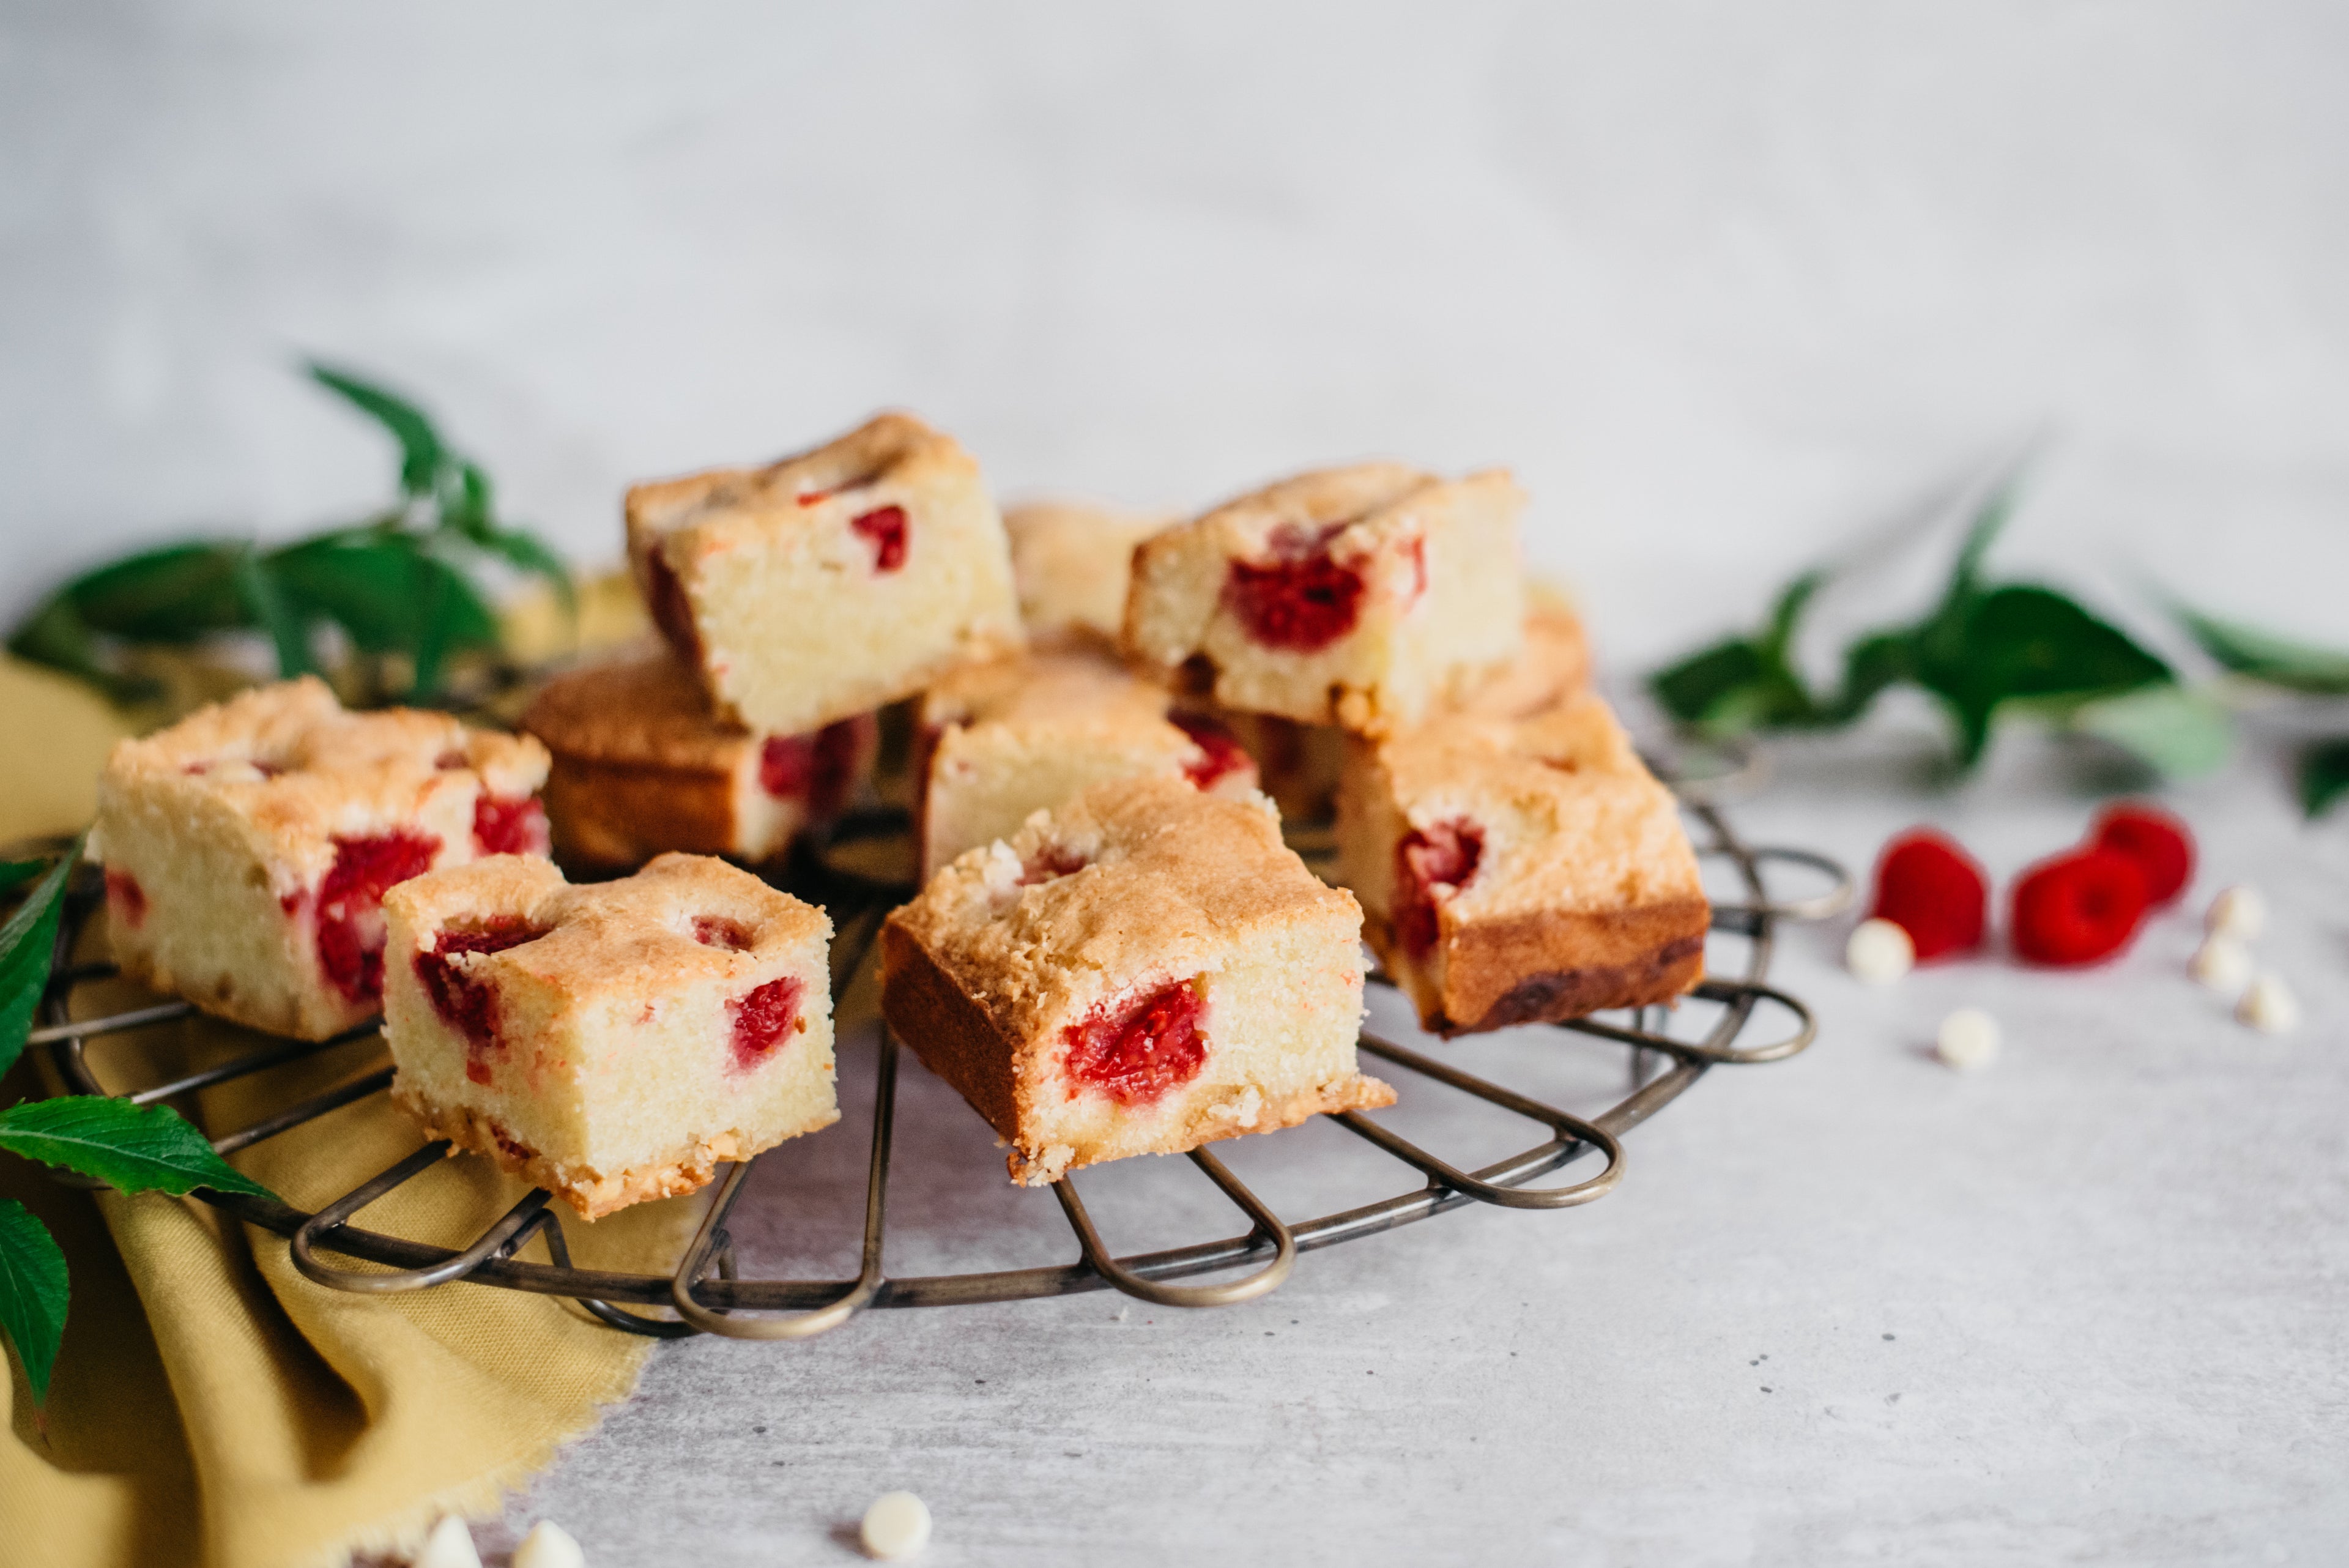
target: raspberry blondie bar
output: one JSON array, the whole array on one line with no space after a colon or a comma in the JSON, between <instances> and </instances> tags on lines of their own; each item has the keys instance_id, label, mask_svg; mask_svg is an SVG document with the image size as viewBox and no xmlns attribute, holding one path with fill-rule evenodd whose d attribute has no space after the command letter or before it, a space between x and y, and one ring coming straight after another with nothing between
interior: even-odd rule
<instances>
[{"instance_id":1,"label":"raspberry blondie bar","mask_svg":"<svg viewBox=\"0 0 2349 1568\"><path fill-rule=\"evenodd\" d=\"M547 821L534 794L547 775L548 756L536 740L469 729L447 714L405 710L348 713L322 680L305 678L247 691L147 738L119 742L102 772L88 857L104 865L113 953L126 976L243 1024L308 1039L325 1039L373 1015L381 995L384 892L409 877L492 852L544 852Z\"/></svg>"},{"instance_id":2,"label":"raspberry blondie bar","mask_svg":"<svg viewBox=\"0 0 2349 1568\"><path fill-rule=\"evenodd\" d=\"M973 459L955 441L908 415L890 412L824 447L757 469L723 469L631 488L625 505L631 565L656 623L702 683L722 718L766 733L802 734L912 694L957 664L1019 648L1022 640L1003 525Z\"/></svg>"},{"instance_id":3,"label":"raspberry blondie bar","mask_svg":"<svg viewBox=\"0 0 2349 1568\"><path fill-rule=\"evenodd\" d=\"M519 727L545 743L553 761L544 793L557 854L580 867L627 868L666 850L719 855L755 864L783 853L796 835L837 817L871 768L877 744L877 727L870 713L835 722L809 735L768 735L720 722L691 674L666 647L558 676L533 701Z\"/></svg>"},{"instance_id":4,"label":"raspberry blondie bar","mask_svg":"<svg viewBox=\"0 0 2349 1568\"><path fill-rule=\"evenodd\" d=\"M1226 707L1381 733L1467 695L1520 651L1523 607L1516 526L1524 494L1505 472L1447 482L1398 464L1378 463L1309 473L1272 485L1148 539L1136 549L1123 637L1129 657Z\"/></svg>"},{"instance_id":5,"label":"raspberry blondie bar","mask_svg":"<svg viewBox=\"0 0 2349 1568\"><path fill-rule=\"evenodd\" d=\"M1670 793L1650 774L1605 702L1583 693L1526 719L1451 714L1382 742L1353 742L1339 800L1340 879L1362 899L1367 938L1389 972L1413 1000L1425 1027L1449 1035L1577 1016L1600 1009L1670 1002L1699 981L1710 912L1694 857Z\"/></svg>"},{"instance_id":6,"label":"raspberry blondie bar","mask_svg":"<svg viewBox=\"0 0 2349 1568\"><path fill-rule=\"evenodd\" d=\"M1130 514L1095 506L1061 503L1038 503L1008 508L1004 517L1023 623L1031 639L1053 644L1072 639L1114 648L1121 635L1134 545L1175 522L1174 518Z\"/></svg>"},{"instance_id":7,"label":"raspberry blondie bar","mask_svg":"<svg viewBox=\"0 0 2349 1568\"><path fill-rule=\"evenodd\" d=\"M715 858L667 854L626 879L573 888L546 859L500 856L407 882L390 893L386 1030L397 1068L391 1096L427 1128L559 1195L590 1220L644 1199L690 1192L709 1181L717 1162L737 1160L836 1120L825 914Z\"/></svg>"},{"instance_id":8,"label":"raspberry blondie bar","mask_svg":"<svg viewBox=\"0 0 2349 1568\"><path fill-rule=\"evenodd\" d=\"M1136 1154L1181 1152L1215 1139L1288 1127L1316 1114L1391 1105L1393 1091L1358 1071L1355 1047L1363 999L1359 909L1350 895L1319 883L1282 843L1270 803L1207 795L1175 779L1144 778L1099 784L1004 841L962 855L884 926L884 1012L899 1037L967 1098L1010 1145L1008 1165L1015 1181L1043 1185L1079 1167Z\"/></svg>"},{"instance_id":9,"label":"raspberry blondie bar","mask_svg":"<svg viewBox=\"0 0 2349 1568\"><path fill-rule=\"evenodd\" d=\"M1032 812L1058 807L1091 784L1116 778L1153 775L1187 779L1195 787L1242 798L1255 794L1255 763L1226 730L1206 715L1170 711L1167 694L1092 652L1069 650L1030 655L967 668L942 680L924 696L920 711L920 832L925 872L933 872L967 850L1013 836Z\"/></svg>"}]
</instances>

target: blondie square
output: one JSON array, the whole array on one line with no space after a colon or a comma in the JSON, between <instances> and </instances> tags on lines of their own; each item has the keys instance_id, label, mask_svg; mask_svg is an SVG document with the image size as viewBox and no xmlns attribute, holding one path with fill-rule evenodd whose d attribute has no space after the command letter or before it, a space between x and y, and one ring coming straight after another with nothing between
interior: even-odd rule
<instances>
[{"instance_id":1,"label":"blondie square","mask_svg":"<svg viewBox=\"0 0 2349 1568\"><path fill-rule=\"evenodd\" d=\"M899 1038L968 1099L1011 1147L1007 1164L1016 1182L1047 1184L1075 1168L1136 1154L1181 1152L1215 1139L1291 1126L1315 1114L1391 1105L1393 1092L1356 1067L1363 977L1359 909L1350 895L1321 884L1282 843L1271 805L1206 794L1177 780L1153 776L1099 784L1004 841L962 855L884 926L884 1013Z\"/></svg>"},{"instance_id":2,"label":"blondie square","mask_svg":"<svg viewBox=\"0 0 2349 1568\"><path fill-rule=\"evenodd\" d=\"M1098 506L1064 503L1035 503L1009 508L1004 516L1022 618L1030 638L1040 645L1076 641L1114 649L1121 634L1134 545L1178 519L1123 513Z\"/></svg>"},{"instance_id":3,"label":"blondie square","mask_svg":"<svg viewBox=\"0 0 2349 1568\"><path fill-rule=\"evenodd\" d=\"M1450 1035L1672 1000L1699 981L1710 915L1695 859L1671 794L1649 773L1605 702L1586 692L1527 718L1450 714L1381 742L1352 742L1339 799L1340 879L1362 899L1367 940L1431 1030Z\"/></svg>"},{"instance_id":4,"label":"blondie square","mask_svg":"<svg viewBox=\"0 0 2349 1568\"><path fill-rule=\"evenodd\" d=\"M104 866L113 954L126 976L249 1026L311 1040L329 1038L376 1013L381 992L385 890L408 878L493 852L544 852L548 827L535 793L547 776L548 756L536 740L471 729L446 714L418 711L345 711L323 681L308 677L247 691L146 738L119 742L103 768L88 856Z\"/></svg>"},{"instance_id":5,"label":"blondie square","mask_svg":"<svg viewBox=\"0 0 2349 1568\"><path fill-rule=\"evenodd\" d=\"M827 953L832 927L824 913L715 858L666 854L629 878L574 888L544 858L500 856L402 884L388 897L387 1033L397 1067L391 1096L428 1129L562 1197L590 1220L638 1201L693 1191L711 1179L717 1162L738 1160L837 1120Z\"/></svg>"},{"instance_id":6,"label":"blondie square","mask_svg":"<svg viewBox=\"0 0 2349 1568\"><path fill-rule=\"evenodd\" d=\"M934 872L967 850L1014 836L1033 812L1058 807L1094 783L1149 774L1184 779L1197 788L1242 798L1254 795L1257 767L1229 732L1207 715L1169 711L1169 695L1096 653L1072 649L1021 656L964 669L943 679L923 697L919 717L920 833L925 872Z\"/></svg>"},{"instance_id":7,"label":"blondie square","mask_svg":"<svg viewBox=\"0 0 2349 1568\"><path fill-rule=\"evenodd\" d=\"M886 413L824 447L760 468L719 470L631 488L625 507L631 564L656 623L699 680L721 718L765 734L804 734L909 695L956 665L1020 647L1019 614L1003 525L973 459L955 441L905 413Z\"/></svg>"},{"instance_id":8,"label":"blondie square","mask_svg":"<svg viewBox=\"0 0 2349 1568\"><path fill-rule=\"evenodd\" d=\"M1399 464L1377 463L1309 473L1272 485L1147 539L1136 548L1123 630L1125 650L1140 664L1225 707L1381 734L1466 696L1519 652L1524 603L1516 527L1525 497L1505 472L1446 482Z\"/></svg>"},{"instance_id":9,"label":"blondie square","mask_svg":"<svg viewBox=\"0 0 2349 1568\"><path fill-rule=\"evenodd\" d=\"M873 767L878 728L870 713L837 721L809 735L767 735L719 721L695 678L667 647L565 673L548 683L533 701L519 726L545 744L553 761L544 793L557 855L582 868L628 868L666 851L720 855L755 865L781 855L801 832L824 826L840 814Z\"/></svg>"}]
</instances>

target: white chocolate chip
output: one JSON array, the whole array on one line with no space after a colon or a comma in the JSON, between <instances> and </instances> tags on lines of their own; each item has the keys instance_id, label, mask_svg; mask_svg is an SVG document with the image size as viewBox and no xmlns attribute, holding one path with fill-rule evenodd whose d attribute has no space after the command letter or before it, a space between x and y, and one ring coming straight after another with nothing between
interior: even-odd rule
<instances>
[{"instance_id":1,"label":"white chocolate chip","mask_svg":"<svg viewBox=\"0 0 2349 1568\"><path fill-rule=\"evenodd\" d=\"M2252 961L2250 950L2233 936L2215 930L2206 938L2189 962L2189 972L2197 982L2210 990L2228 994L2239 993L2251 978Z\"/></svg>"},{"instance_id":2,"label":"white chocolate chip","mask_svg":"<svg viewBox=\"0 0 2349 1568\"><path fill-rule=\"evenodd\" d=\"M481 1568L480 1559L465 1521L455 1515L445 1515L440 1520L427 1538L425 1545L413 1561L413 1568Z\"/></svg>"},{"instance_id":3,"label":"white chocolate chip","mask_svg":"<svg viewBox=\"0 0 2349 1568\"><path fill-rule=\"evenodd\" d=\"M551 1521L542 1520L533 1525L516 1548L512 1558L512 1568L585 1568L585 1554L577 1541L567 1532Z\"/></svg>"},{"instance_id":4,"label":"white chocolate chip","mask_svg":"<svg viewBox=\"0 0 2349 1568\"><path fill-rule=\"evenodd\" d=\"M1904 928L1888 919L1873 918L1861 921L1853 930L1847 943L1846 961L1848 971L1863 983L1874 986L1889 986L1903 978L1915 965L1915 951L1912 940Z\"/></svg>"},{"instance_id":5,"label":"white chocolate chip","mask_svg":"<svg viewBox=\"0 0 2349 1568\"><path fill-rule=\"evenodd\" d=\"M1960 1071L1975 1071L1994 1063L2001 1048L2001 1031L1995 1020L1984 1011L1975 1008L1961 1008L1951 1012L1941 1024L1936 1041L1936 1056L1945 1064Z\"/></svg>"},{"instance_id":6,"label":"white chocolate chip","mask_svg":"<svg viewBox=\"0 0 2349 1568\"><path fill-rule=\"evenodd\" d=\"M2263 972L2253 979L2237 1004L2236 1018L2263 1033L2281 1035L2293 1032L2301 1023L2301 1005L2282 979L2273 972Z\"/></svg>"},{"instance_id":7,"label":"white chocolate chip","mask_svg":"<svg viewBox=\"0 0 2349 1568\"><path fill-rule=\"evenodd\" d=\"M2215 896L2206 914L2206 929L2215 935L2223 935L2246 943L2256 940L2263 931L2268 916L2264 899L2255 888L2246 886L2230 886Z\"/></svg>"},{"instance_id":8,"label":"white chocolate chip","mask_svg":"<svg viewBox=\"0 0 2349 1568\"><path fill-rule=\"evenodd\" d=\"M916 1555L927 1544L931 1532L931 1516L922 1499L908 1491L900 1490L885 1493L869 1506L861 1523L861 1539L864 1551L873 1558L886 1561L903 1560Z\"/></svg>"}]
</instances>

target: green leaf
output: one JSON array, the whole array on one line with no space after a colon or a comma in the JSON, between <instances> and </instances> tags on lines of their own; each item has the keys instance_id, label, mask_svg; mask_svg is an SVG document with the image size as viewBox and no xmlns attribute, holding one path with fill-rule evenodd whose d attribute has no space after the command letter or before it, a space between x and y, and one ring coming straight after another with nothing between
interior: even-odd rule
<instances>
[{"instance_id":1,"label":"green leaf","mask_svg":"<svg viewBox=\"0 0 2349 1568\"><path fill-rule=\"evenodd\" d=\"M2321 648L2274 636L2245 624L2210 617L2181 606L2172 612L2207 654L2227 670L2279 687L2318 695L2349 695L2349 652Z\"/></svg>"},{"instance_id":2,"label":"green leaf","mask_svg":"<svg viewBox=\"0 0 2349 1568\"><path fill-rule=\"evenodd\" d=\"M45 1401L65 1325L70 1292L67 1259L47 1229L20 1201L0 1199L0 1327L16 1351L36 1406Z\"/></svg>"},{"instance_id":3,"label":"green leaf","mask_svg":"<svg viewBox=\"0 0 2349 1568\"><path fill-rule=\"evenodd\" d=\"M2121 746L2166 776L2182 779L2209 774L2226 763L2233 747L2233 724L2225 708L2208 695L2173 684L2161 683L2085 703L2072 714L2072 728Z\"/></svg>"},{"instance_id":4,"label":"green leaf","mask_svg":"<svg viewBox=\"0 0 2349 1568\"><path fill-rule=\"evenodd\" d=\"M152 696L157 689L155 682L126 680L101 663L96 639L68 597L60 593L36 608L10 636L6 649L16 657L81 680L100 689L111 701L131 703Z\"/></svg>"},{"instance_id":5,"label":"green leaf","mask_svg":"<svg viewBox=\"0 0 2349 1568\"><path fill-rule=\"evenodd\" d=\"M140 642L186 644L219 631L239 629L254 624L235 583L238 566L251 547L237 541L188 541L144 551L87 573L63 589L91 629Z\"/></svg>"},{"instance_id":6,"label":"green leaf","mask_svg":"<svg viewBox=\"0 0 2349 1568\"><path fill-rule=\"evenodd\" d=\"M1842 691L1821 712L1822 724L1839 725L1853 722L1864 714L1878 695L1893 685L1914 679L1913 635L1906 630L1888 630L1857 639L1846 651Z\"/></svg>"},{"instance_id":7,"label":"green leaf","mask_svg":"<svg viewBox=\"0 0 2349 1568\"><path fill-rule=\"evenodd\" d=\"M54 957L61 917L63 889L82 849L78 838L0 927L0 1075L13 1066L24 1049L35 1012L46 989Z\"/></svg>"},{"instance_id":8,"label":"green leaf","mask_svg":"<svg viewBox=\"0 0 2349 1568\"><path fill-rule=\"evenodd\" d=\"M565 561L534 535L523 530L492 528L473 542L482 549L500 557L521 571L542 577L550 583L566 613L576 614L577 604L575 585Z\"/></svg>"},{"instance_id":9,"label":"green leaf","mask_svg":"<svg viewBox=\"0 0 2349 1568\"><path fill-rule=\"evenodd\" d=\"M35 860L0 862L0 893L7 889L39 874L45 868L46 861Z\"/></svg>"},{"instance_id":10,"label":"green leaf","mask_svg":"<svg viewBox=\"0 0 2349 1568\"><path fill-rule=\"evenodd\" d=\"M269 557L272 574L304 615L330 619L342 627L363 653L408 652L420 659L427 642L437 640L442 649L494 645L497 636L496 619L460 573L431 554L420 536L410 533L369 530L342 533L290 545Z\"/></svg>"},{"instance_id":11,"label":"green leaf","mask_svg":"<svg viewBox=\"0 0 2349 1568\"><path fill-rule=\"evenodd\" d=\"M23 1102L0 1112L0 1147L31 1159L64 1167L129 1193L159 1190L179 1196L198 1188L272 1198L268 1189L227 1164L196 1128L167 1106L137 1106L126 1100L99 1096L68 1096L50 1099Z\"/></svg>"},{"instance_id":12,"label":"green leaf","mask_svg":"<svg viewBox=\"0 0 2349 1568\"><path fill-rule=\"evenodd\" d=\"M1951 603L1971 597L1981 579L1982 562L2012 515L2018 502L2024 475L2020 467L2002 480L1987 496L1974 516L1954 564L1949 594Z\"/></svg>"},{"instance_id":13,"label":"green leaf","mask_svg":"<svg viewBox=\"0 0 2349 1568\"><path fill-rule=\"evenodd\" d=\"M2175 679L2165 663L2062 594L2038 586L2013 585L1984 592L1970 603L1961 601L1914 639L1915 680L1940 699L1959 727L1959 763L1971 767L1986 748L1992 717L2002 703L2019 699L2077 699L2108 695Z\"/></svg>"},{"instance_id":14,"label":"green leaf","mask_svg":"<svg viewBox=\"0 0 2349 1568\"><path fill-rule=\"evenodd\" d=\"M1819 722L1822 711L1788 656L1806 605L1826 576L1816 571L1799 576L1783 589L1760 636L1726 639L1653 675L1650 686L1661 703L1676 720L1717 734L1738 734L1755 728L1806 726Z\"/></svg>"},{"instance_id":15,"label":"green leaf","mask_svg":"<svg viewBox=\"0 0 2349 1568\"><path fill-rule=\"evenodd\" d=\"M2300 760L2298 780L2301 800L2307 817L2313 818L2323 815L2349 792L2349 736L2316 743L2304 751Z\"/></svg>"},{"instance_id":16,"label":"green leaf","mask_svg":"<svg viewBox=\"0 0 2349 1568\"><path fill-rule=\"evenodd\" d=\"M402 454L400 484L409 495L425 496L434 493L449 455L429 417L409 402L382 388L314 361L306 368L314 379L339 394L378 421L398 441Z\"/></svg>"},{"instance_id":17,"label":"green leaf","mask_svg":"<svg viewBox=\"0 0 2349 1568\"><path fill-rule=\"evenodd\" d=\"M250 549L240 553L236 567L236 587L253 619L268 633L276 652L280 677L287 679L311 671L306 624L287 600L265 558Z\"/></svg>"}]
</instances>

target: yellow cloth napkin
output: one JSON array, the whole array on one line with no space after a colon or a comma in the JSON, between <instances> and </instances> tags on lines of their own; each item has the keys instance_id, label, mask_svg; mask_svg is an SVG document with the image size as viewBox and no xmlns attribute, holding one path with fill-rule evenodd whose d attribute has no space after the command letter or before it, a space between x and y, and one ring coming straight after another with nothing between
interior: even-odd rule
<instances>
[{"instance_id":1,"label":"yellow cloth napkin","mask_svg":"<svg viewBox=\"0 0 2349 1568\"><path fill-rule=\"evenodd\" d=\"M461 1283L383 1298L316 1286L291 1268L285 1239L239 1224L200 1200L71 1191L15 1158L0 1156L0 1193L25 1200L56 1232L72 1269L72 1303L43 1424L12 1357L7 1435L0 1438L0 1559L52 1568L269 1567L344 1563L352 1552L411 1548L442 1511L481 1513L633 1386L651 1342L606 1328L568 1301ZM87 817L89 782L120 723L75 688L9 661L0 662L0 728L43 743L0 748L0 840L78 828ZM297 1208L315 1209L396 1162L422 1139L379 1093L244 1151L234 1162ZM476 1157L442 1161L356 1218L358 1226L452 1246L469 1242L528 1189ZM91 1044L88 1061L108 1088L136 1087L254 1047L259 1037L210 1020L190 1020ZM634 1208L590 1227L569 1217L564 1234L582 1266L667 1273L706 1200L699 1196ZM369 1040L205 1092L195 1110L214 1135L383 1064L381 1043ZM81 988L78 1016L137 1002L144 994L113 983ZM0 1103L32 1088L33 1048ZM543 1241L522 1254L543 1262Z\"/></svg>"}]
</instances>

